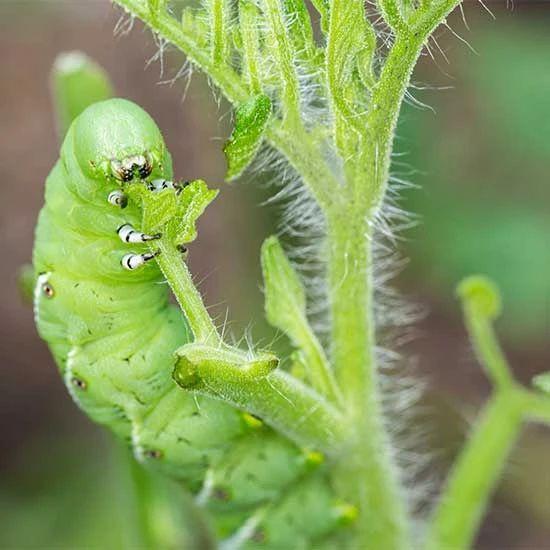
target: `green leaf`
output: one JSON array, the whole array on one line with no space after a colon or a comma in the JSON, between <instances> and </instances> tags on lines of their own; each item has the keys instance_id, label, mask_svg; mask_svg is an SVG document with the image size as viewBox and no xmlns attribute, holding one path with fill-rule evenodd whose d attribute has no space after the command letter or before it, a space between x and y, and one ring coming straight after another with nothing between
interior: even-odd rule
<instances>
[{"instance_id":1,"label":"green leaf","mask_svg":"<svg viewBox=\"0 0 550 550\"><path fill-rule=\"evenodd\" d=\"M226 177L229 181L236 179L253 160L261 144L263 136L272 112L272 105L268 95L258 94L237 108L235 119L235 127L224 149L228 165L228 169Z\"/></svg>"},{"instance_id":2,"label":"green leaf","mask_svg":"<svg viewBox=\"0 0 550 550\"><path fill-rule=\"evenodd\" d=\"M542 392L550 395L550 371L542 374L535 376L532 381L533 386Z\"/></svg>"},{"instance_id":3,"label":"green leaf","mask_svg":"<svg viewBox=\"0 0 550 550\"><path fill-rule=\"evenodd\" d=\"M113 88L105 71L96 63L82 52L74 51L60 54L55 60L51 74L53 97L57 118L58 132L62 139L73 120L91 104L111 98L113 94Z\"/></svg>"},{"instance_id":4,"label":"green leaf","mask_svg":"<svg viewBox=\"0 0 550 550\"><path fill-rule=\"evenodd\" d=\"M295 328L297 318L305 316L306 299L304 289L298 276L290 264L277 238L269 237L262 246L261 260L264 279L265 305L266 317L270 324L286 333L294 340Z\"/></svg>"},{"instance_id":5,"label":"green leaf","mask_svg":"<svg viewBox=\"0 0 550 550\"><path fill-rule=\"evenodd\" d=\"M143 205L143 226L146 232L162 232L164 227L175 217L177 213L176 195L173 189L167 189L159 192L153 192L146 190L142 193Z\"/></svg>"},{"instance_id":6,"label":"green leaf","mask_svg":"<svg viewBox=\"0 0 550 550\"><path fill-rule=\"evenodd\" d=\"M169 188L159 192L153 192L144 186L131 186L128 191L136 201L141 202L143 210L143 230L148 233L160 233L175 245L182 245L192 241L197 237L196 222L208 205L218 195L218 190L210 190L203 180L196 180L183 185L181 191Z\"/></svg>"},{"instance_id":7,"label":"green leaf","mask_svg":"<svg viewBox=\"0 0 550 550\"><path fill-rule=\"evenodd\" d=\"M265 305L266 317L270 324L287 334L297 351L293 356L293 371L299 376L307 375L315 389L337 403L340 398L339 392L332 373L330 365L322 347L309 324L306 313L306 294L300 279L288 260L277 238L271 236L263 244L261 254L261 261L264 280Z\"/></svg>"},{"instance_id":8,"label":"green leaf","mask_svg":"<svg viewBox=\"0 0 550 550\"><path fill-rule=\"evenodd\" d=\"M206 208L215 198L218 194L219 190L210 190L203 180L196 180L189 183L177 197L177 204L176 223L174 229L174 242L177 244L185 244L193 241L197 237L196 222Z\"/></svg>"}]
</instances>

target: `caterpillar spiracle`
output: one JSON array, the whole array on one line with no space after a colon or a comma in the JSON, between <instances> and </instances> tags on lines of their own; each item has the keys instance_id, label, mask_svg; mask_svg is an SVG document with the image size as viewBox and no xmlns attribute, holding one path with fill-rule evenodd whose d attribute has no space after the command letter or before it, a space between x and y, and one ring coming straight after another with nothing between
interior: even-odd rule
<instances>
[{"instance_id":1,"label":"caterpillar spiracle","mask_svg":"<svg viewBox=\"0 0 550 550\"><path fill-rule=\"evenodd\" d=\"M183 314L169 302L168 290L155 258L154 243L159 235L142 233L138 227L142 218L139 203L130 199L125 189L141 185L151 194L163 189L175 194L182 190L172 182L172 163L160 131L152 118L137 105L122 99L112 99L91 105L74 120L63 143L59 158L46 181L45 199L36 230L33 263L38 276L34 297L35 318L40 336L47 342L67 387L75 402L95 421L106 426L129 443L138 462L158 467L184 483L200 504L209 510L219 537L239 543L243 548L310 548L331 547L331 537L339 537L345 523L322 464L315 453L305 451L254 418L222 402L183 391L172 381L173 352L192 338Z\"/></svg>"}]
</instances>

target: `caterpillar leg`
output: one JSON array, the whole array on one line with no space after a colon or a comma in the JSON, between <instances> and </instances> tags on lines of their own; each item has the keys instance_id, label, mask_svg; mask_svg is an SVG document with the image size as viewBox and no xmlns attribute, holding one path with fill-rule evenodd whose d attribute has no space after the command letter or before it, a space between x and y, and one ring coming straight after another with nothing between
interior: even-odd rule
<instances>
[{"instance_id":1,"label":"caterpillar leg","mask_svg":"<svg viewBox=\"0 0 550 550\"><path fill-rule=\"evenodd\" d=\"M123 208L127 207L128 202L128 198L126 194L119 190L115 190L110 193L107 200L111 204L118 207Z\"/></svg>"},{"instance_id":2,"label":"caterpillar leg","mask_svg":"<svg viewBox=\"0 0 550 550\"><path fill-rule=\"evenodd\" d=\"M125 255L122 259L121 263L124 268L128 270L134 270L142 266L146 263L152 260L160 254L160 252L156 252L154 253L130 254Z\"/></svg>"},{"instance_id":3,"label":"caterpillar leg","mask_svg":"<svg viewBox=\"0 0 550 550\"><path fill-rule=\"evenodd\" d=\"M187 259L188 255L188 249L186 246L179 244L177 245L176 246L177 250L182 254L183 259Z\"/></svg>"},{"instance_id":4,"label":"caterpillar leg","mask_svg":"<svg viewBox=\"0 0 550 550\"><path fill-rule=\"evenodd\" d=\"M155 179L148 184L149 189L154 192L158 192L167 189L175 189L178 194L190 183L188 181L180 182L175 182L163 179Z\"/></svg>"},{"instance_id":5,"label":"caterpillar leg","mask_svg":"<svg viewBox=\"0 0 550 550\"><path fill-rule=\"evenodd\" d=\"M139 231L135 230L131 224L124 224L117 229L117 233L119 237L123 242L130 243L142 243L158 239L162 236L160 234L150 235L143 233Z\"/></svg>"}]
</instances>

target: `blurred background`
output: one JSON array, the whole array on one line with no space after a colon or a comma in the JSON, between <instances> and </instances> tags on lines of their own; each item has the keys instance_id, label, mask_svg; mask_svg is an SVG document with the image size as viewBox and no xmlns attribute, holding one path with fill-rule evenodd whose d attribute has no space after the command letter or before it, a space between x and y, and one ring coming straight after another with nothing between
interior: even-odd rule
<instances>
[{"instance_id":1,"label":"blurred background","mask_svg":"<svg viewBox=\"0 0 550 550\"><path fill-rule=\"evenodd\" d=\"M222 318L229 308L230 327L237 335L249 328L257 341L273 338L263 319L258 247L275 225L276 209L256 206L269 196L269 191L247 182L230 186L222 183L225 166L220 147L230 131L230 112L226 103L217 104L203 78L194 76L184 102L185 81L169 82L185 62L179 52L168 50L164 52L163 75L158 60L147 63L159 50L151 35L137 21L130 33L112 35L121 14L106 0L1 0L0 5L0 50L3 54L0 87L0 234L3 247L0 265L0 547L119 547L132 539L125 517L127 475L109 436L88 421L72 404L45 346L37 337L30 307L22 302L17 289L17 269L30 259L35 221L43 200L43 182L59 153L50 96L49 71L58 52L81 49L107 69L120 95L135 101L152 114L165 134L179 178L203 178L223 190L200 224L200 237L190 250L190 263L207 301ZM449 23L479 54L474 53L447 29L437 39L445 56L432 44L433 58L424 56L415 75L414 97L431 108L405 107L396 146L414 172L410 177L420 188L405 192L401 205L419 216L419 224L404 234L399 246L410 261L396 281L401 290L428 312L416 326L416 337L404 351L416 359L418 373L430 383L423 402L430 415L428 446L434 450L434 471L445 473L489 387L469 349L453 287L463 275L480 272L492 276L502 288L506 310L497 328L518 377L526 383L550 363L550 1L488 2L496 21L475 1L465 3L469 31L458 16ZM477 548L550 548L550 433L539 426L527 427L514 453L479 538Z\"/></svg>"}]
</instances>

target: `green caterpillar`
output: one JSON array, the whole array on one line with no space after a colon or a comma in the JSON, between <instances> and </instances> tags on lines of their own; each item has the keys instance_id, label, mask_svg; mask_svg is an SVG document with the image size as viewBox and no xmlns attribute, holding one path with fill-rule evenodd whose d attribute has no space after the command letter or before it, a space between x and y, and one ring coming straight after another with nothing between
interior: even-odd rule
<instances>
[{"instance_id":1,"label":"green caterpillar","mask_svg":"<svg viewBox=\"0 0 550 550\"><path fill-rule=\"evenodd\" d=\"M155 242L161 235L141 233L142 206L131 190L156 194L162 199L192 193L204 183L173 183L171 159L157 125L140 107L126 100L112 99L92 105L77 117L66 134L59 159L46 181L45 202L37 225L33 261L38 277L34 294L35 319L41 337L47 342L74 401L95 421L107 426L129 443L138 462L156 466L180 480L197 496L197 502L211 511L218 535L245 547L286 548L318 548L338 533L345 512L337 505L318 454L301 449L254 418L222 402L185 392L172 381L175 350L192 339L185 318L179 309L169 303L167 287L156 261Z\"/></svg>"}]
</instances>

